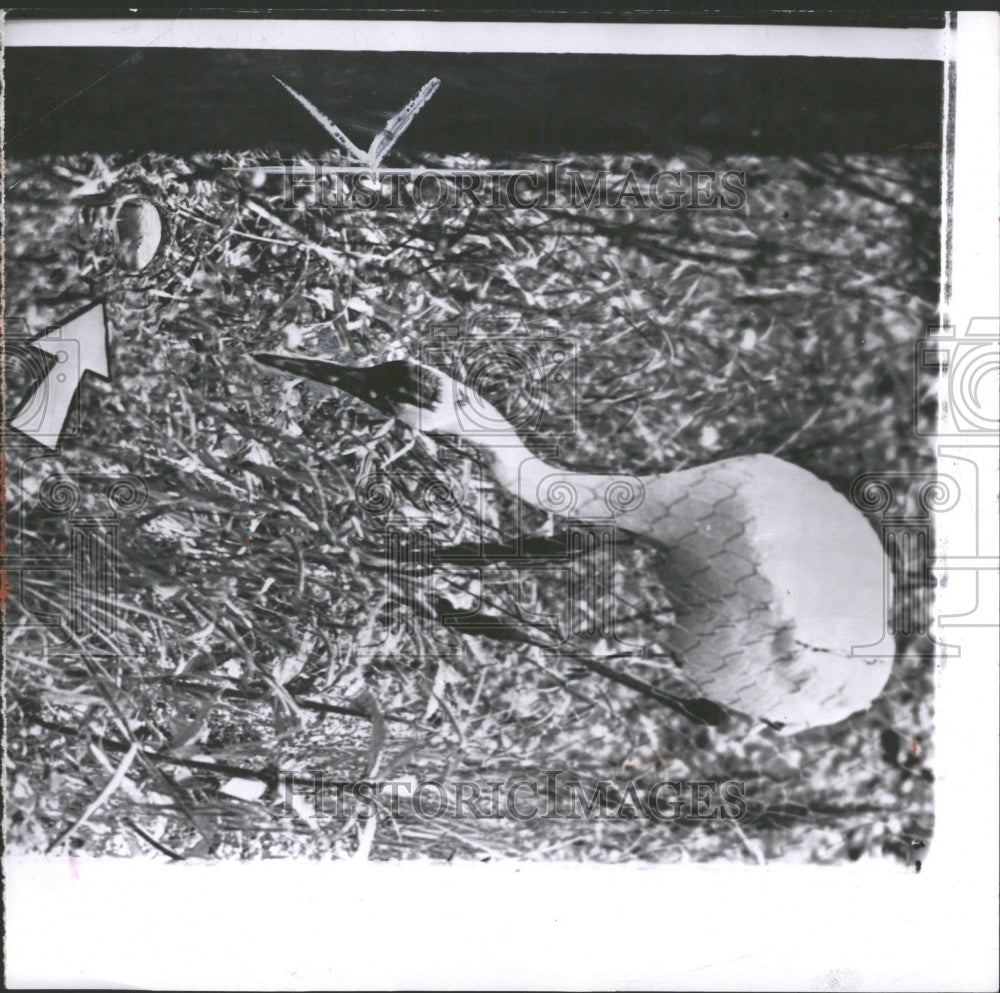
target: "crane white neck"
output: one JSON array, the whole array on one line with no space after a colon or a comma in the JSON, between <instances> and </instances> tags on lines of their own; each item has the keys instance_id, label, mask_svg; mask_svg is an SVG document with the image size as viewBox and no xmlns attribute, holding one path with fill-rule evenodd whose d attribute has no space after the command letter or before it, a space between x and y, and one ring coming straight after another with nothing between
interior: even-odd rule
<instances>
[{"instance_id":1,"label":"crane white neck","mask_svg":"<svg viewBox=\"0 0 1000 993\"><path fill-rule=\"evenodd\" d=\"M433 384L435 402L415 406L397 404L398 412L414 427L425 432L457 435L480 452L492 474L504 488L524 502L550 513L569 518L606 520L613 519L624 527L641 532L643 525L655 518L655 511L647 500L643 483L631 474L595 474L561 469L546 462L528 449L513 426L495 407L469 387L429 367L420 367Z\"/></svg>"},{"instance_id":2,"label":"crane white neck","mask_svg":"<svg viewBox=\"0 0 1000 993\"><path fill-rule=\"evenodd\" d=\"M641 510L645 497L644 485L639 478L628 474L594 474L574 471L553 466L534 454L513 434L497 437L484 436L468 439L481 454L493 475L504 488L524 502L552 514L581 519L620 519L624 525Z\"/></svg>"}]
</instances>

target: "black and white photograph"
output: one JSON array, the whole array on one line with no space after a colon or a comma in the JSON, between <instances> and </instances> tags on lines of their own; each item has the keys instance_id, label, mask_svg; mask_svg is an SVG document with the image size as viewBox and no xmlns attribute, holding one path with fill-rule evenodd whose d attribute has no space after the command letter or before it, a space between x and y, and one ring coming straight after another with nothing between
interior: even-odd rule
<instances>
[{"instance_id":1,"label":"black and white photograph","mask_svg":"<svg viewBox=\"0 0 1000 993\"><path fill-rule=\"evenodd\" d=\"M265 863L272 874L380 863L379 887L415 862L432 889L461 877L487 903L491 871L586 873L669 889L673 878L776 892L783 872L806 872L818 903L826 882L875 877L918 888L963 840L938 830L958 813L938 792L967 736L950 737L946 678L960 668L983 712L966 715L982 743L982 818L995 820L997 314L996 271L971 279L958 243L973 230L953 209L964 175L956 157L956 38L996 31L996 16L934 12L866 26L669 24L220 19L7 19L4 57L5 873L10 887L53 866L143 880L147 871L207 881ZM591 975L507 965L495 977L442 970L439 988L560 987L873 989L943 988L936 973L765 971L700 974L667 965ZM217 980L195 970L189 988L431 988L437 972L326 967L326 973ZM75 982L177 986L175 973L97 976L80 969ZM955 988L990 988L988 955L951 972ZM16 958L22 987L66 980L23 952ZM987 299L962 311L954 293L969 284ZM981 210L995 215L998 190L985 186ZM992 830L970 828L969 852Z\"/></svg>"}]
</instances>

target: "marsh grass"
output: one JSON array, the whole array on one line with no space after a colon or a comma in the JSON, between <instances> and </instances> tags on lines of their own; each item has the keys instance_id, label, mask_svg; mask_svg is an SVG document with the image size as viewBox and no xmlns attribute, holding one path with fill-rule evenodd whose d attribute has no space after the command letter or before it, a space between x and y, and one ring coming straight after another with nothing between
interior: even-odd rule
<instances>
[{"instance_id":1,"label":"marsh grass","mask_svg":"<svg viewBox=\"0 0 1000 993\"><path fill-rule=\"evenodd\" d=\"M836 726L784 739L737 717L721 728L701 727L539 645L564 603L564 577L491 568L390 569L387 535L432 536L436 547L512 540L519 531L558 536L560 522L515 506L465 450L420 439L356 400L273 376L247 358L255 350L290 349L364 363L433 350L493 373L494 400L512 410L537 405L534 442L560 438L551 460L566 466L654 473L748 452L774 452L811 470L846 494L862 472L931 473L934 456L913 426L934 421L932 385L913 381L914 344L937 311L938 171L935 153L712 160L693 149L647 167L742 169L749 197L742 211L483 210L340 211L283 203L281 180L225 170L266 160L264 152L191 158L79 156L7 163L7 311L36 332L98 295L108 299L113 381L87 380L79 395L79 424L56 457L11 435L7 455L7 553L36 557L12 576L7 603L8 844L20 851L67 845L90 852L194 858L273 855L623 860L838 860L884 853L911 863L932 835L932 663L919 636L900 637L893 680L870 710ZM739 822L705 820L660 824L641 818L570 820L323 818L300 797L293 812L282 806L279 776L511 782L555 769L586 784L634 781L640 796L658 779L745 781L748 815ZM67 198L80 189L138 192L163 204L171 221L170 244L149 273L122 276ZM112 626L82 619L69 590L74 521L40 503L40 488L66 481L80 497L75 514L107 514L106 482L126 476L142 481L136 504L99 529L82 562L106 552L116 567ZM925 618L931 588L920 562L896 562L902 607ZM436 620L441 597L492 617L492 631L445 630ZM8 339L8 409L29 387L24 344ZM544 373L556 339L570 342L574 367L561 383ZM634 159L587 156L568 163L582 171L636 167ZM641 552L622 548L618 564L642 576ZM670 611L656 587L645 592L651 609Z\"/></svg>"}]
</instances>

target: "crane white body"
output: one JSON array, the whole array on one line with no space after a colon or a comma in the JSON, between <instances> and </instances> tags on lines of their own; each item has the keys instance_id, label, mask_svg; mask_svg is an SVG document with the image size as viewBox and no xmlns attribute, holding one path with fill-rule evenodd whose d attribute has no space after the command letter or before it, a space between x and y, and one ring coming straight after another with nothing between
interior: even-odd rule
<instances>
[{"instance_id":1,"label":"crane white body","mask_svg":"<svg viewBox=\"0 0 1000 993\"><path fill-rule=\"evenodd\" d=\"M261 356L261 361L293 373L342 387L425 432L459 435L478 448L498 482L522 501L564 518L609 520L660 551L657 577L671 602L676 618L662 637L683 678L699 695L745 714L782 726L785 734L838 722L869 707L890 678L892 659L865 656L864 648L882 641L888 568L881 542L863 515L831 487L808 471L771 455L741 456L675 472L646 476L580 473L554 467L533 455L498 411L469 388L434 369L414 363L389 363L366 370L284 356Z\"/></svg>"}]
</instances>

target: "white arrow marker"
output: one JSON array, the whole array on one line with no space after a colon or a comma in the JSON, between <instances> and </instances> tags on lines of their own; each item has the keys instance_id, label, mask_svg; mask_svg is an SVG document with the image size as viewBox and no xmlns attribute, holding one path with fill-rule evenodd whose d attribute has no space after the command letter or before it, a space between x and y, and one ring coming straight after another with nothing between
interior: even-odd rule
<instances>
[{"instance_id":1,"label":"white arrow marker","mask_svg":"<svg viewBox=\"0 0 1000 993\"><path fill-rule=\"evenodd\" d=\"M43 380L22 403L11 419L9 425L50 449L56 448L72 403L84 375L89 371L107 381L109 377L106 316L103 302L91 306L61 326L41 336L30 343L35 348L56 358L56 362Z\"/></svg>"}]
</instances>

